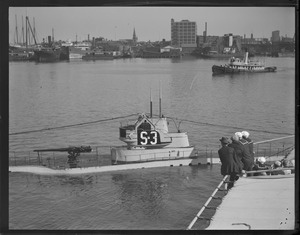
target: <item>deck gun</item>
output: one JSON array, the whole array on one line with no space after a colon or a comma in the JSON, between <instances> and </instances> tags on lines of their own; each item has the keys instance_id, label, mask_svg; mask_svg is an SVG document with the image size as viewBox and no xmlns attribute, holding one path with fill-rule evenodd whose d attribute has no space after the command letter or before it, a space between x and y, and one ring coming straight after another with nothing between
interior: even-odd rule
<instances>
[{"instance_id":1,"label":"deck gun","mask_svg":"<svg viewBox=\"0 0 300 235\"><path fill-rule=\"evenodd\" d=\"M67 163L69 164L70 168L76 168L77 166L78 161L77 157L81 154L79 153L85 153L93 151L91 150L93 149L89 146L82 146L78 147L74 146L71 146L66 148L62 148L44 149L34 150L34 152L66 152L69 154Z\"/></svg>"}]
</instances>

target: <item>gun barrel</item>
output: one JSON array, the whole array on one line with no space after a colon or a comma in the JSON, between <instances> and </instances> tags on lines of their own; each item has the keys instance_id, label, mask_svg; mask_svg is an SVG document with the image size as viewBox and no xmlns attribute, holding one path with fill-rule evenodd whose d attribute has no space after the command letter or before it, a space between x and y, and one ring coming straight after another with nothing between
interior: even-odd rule
<instances>
[{"instance_id":1,"label":"gun barrel","mask_svg":"<svg viewBox=\"0 0 300 235\"><path fill-rule=\"evenodd\" d=\"M46 149L42 149L34 150L34 152L91 152L92 150L93 149L89 146L81 146L79 147L74 147L60 148Z\"/></svg>"}]
</instances>

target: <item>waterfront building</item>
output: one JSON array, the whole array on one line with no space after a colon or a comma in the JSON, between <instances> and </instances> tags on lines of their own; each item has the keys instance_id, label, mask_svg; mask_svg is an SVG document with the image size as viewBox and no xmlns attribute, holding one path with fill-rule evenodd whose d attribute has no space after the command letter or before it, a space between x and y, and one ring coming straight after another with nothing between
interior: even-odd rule
<instances>
[{"instance_id":1,"label":"waterfront building","mask_svg":"<svg viewBox=\"0 0 300 235\"><path fill-rule=\"evenodd\" d=\"M249 45L255 45L266 44L268 43L268 39L266 38L242 38L241 41L242 44Z\"/></svg>"},{"instance_id":2,"label":"waterfront building","mask_svg":"<svg viewBox=\"0 0 300 235\"><path fill-rule=\"evenodd\" d=\"M185 54L186 53L191 53L197 46L196 40L197 36L197 27L196 22L192 22L188 20L183 20L179 22L175 22L174 19L171 19L171 45L173 46L177 46L181 47Z\"/></svg>"},{"instance_id":3,"label":"waterfront building","mask_svg":"<svg viewBox=\"0 0 300 235\"><path fill-rule=\"evenodd\" d=\"M202 47L200 48L209 47L212 49L210 50L216 51L218 50L218 46L219 38L221 37L217 36L206 36L208 35L204 36L201 35L197 36L197 47Z\"/></svg>"},{"instance_id":4,"label":"waterfront building","mask_svg":"<svg viewBox=\"0 0 300 235\"><path fill-rule=\"evenodd\" d=\"M287 38L287 34L284 38L283 36L281 40L283 42L288 42L293 43L295 39L295 37L292 38L288 37Z\"/></svg>"},{"instance_id":5,"label":"waterfront building","mask_svg":"<svg viewBox=\"0 0 300 235\"><path fill-rule=\"evenodd\" d=\"M278 30L274 31L272 31L272 35L271 40L273 42L279 42L280 40L280 31Z\"/></svg>"},{"instance_id":6,"label":"waterfront building","mask_svg":"<svg viewBox=\"0 0 300 235\"><path fill-rule=\"evenodd\" d=\"M223 37L219 37L219 38L216 43L215 49L220 53L237 53L241 52L242 48L241 45L241 41L242 37L238 35L234 35L231 33L227 34L226 33Z\"/></svg>"}]
</instances>

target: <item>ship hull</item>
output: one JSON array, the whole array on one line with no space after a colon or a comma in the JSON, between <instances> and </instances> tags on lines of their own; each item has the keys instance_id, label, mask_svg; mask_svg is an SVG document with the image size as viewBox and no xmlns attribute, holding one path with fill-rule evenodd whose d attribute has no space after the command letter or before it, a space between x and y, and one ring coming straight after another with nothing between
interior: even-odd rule
<instances>
[{"instance_id":1,"label":"ship hull","mask_svg":"<svg viewBox=\"0 0 300 235\"><path fill-rule=\"evenodd\" d=\"M111 149L111 156L112 162L113 164L132 163L137 163L153 161L160 161L171 160L186 159L190 158L191 154L194 149L195 148L191 146L189 147L170 148L148 149L142 149L144 148L136 149L127 149L127 147L116 147Z\"/></svg>"},{"instance_id":2,"label":"ship hull","mask_svg":"<svg viewBox=\"0 0 300 235\"><path fill-rule=\"evenodd\" d=\"M86 55L82 56L82 59L85 60L113 60L114 58L114 56L101 54L100 55L94 54L96 55Z\"/></svg>"},{"instance_id":3,"label":"ship hull","mask_svg":"<svg viewBox=\"0 0 300 235\"><path fill-rule=\"evenodd\" d=\"M275 72L277 68L275 67L259 67L261 68L252 69L251 67L247 67L243 69L239 68L234 68L227 66L222 66L214 65L212 68L213 75L214 74L221 74L232 73L243 73L250 72L248 73L263 72Z\"/></svg>"},{"instance_id":4,"label":"ship hull","mask_svg":"<svg viewBox=\"0 0 300 235\"><path fill-rule=\"evenodd\" d=\"M36 60L36 61L41 62L52 62L59 61L60 59L61 54L61 50L59 49L57 50L42 50L36 51L34 52Z\"/></svg>"},{"instance_id":5,"label":"ship hull","mask_svg":"<svg viewBox=\"0 0 300 235\"><path fill-rule=\"evenodd\" d=\"M83 55L84 54L76 53L70 53L69 56L70 61L71 60L82 59Z\"/></svg>"},{"instance_id":6,"label":"ship hull","mask_svg":"<svg viewBox=\"0 0 300 235\"><path fill-rule=\"evenodd\" d=\"M34 61L35 59L35 58L34 54L30 53L9 53L9 61Z\"/></svg>"},{"instance_id":7,"label":"ship hull","mask_svg":"<svg viewBox=\"0 0 300 235\"><path fill-rule=\"evenodd\" d=\"M70 60L75 59L82 59L82 57L91 53L91 51L89 47L80 47L70 46L69 49L69 58Z\"/></svg>"},{"instance_id":8,"label":"ship hull","mask_svg":"<svg viewBox=\"0 0 300 235\"><path fill-rule=\"evenodd\" d=\"M43 166L9 166L9 172L17 172L30 173L42 175L73 175L95 173L110 172L119 171L141 169L153 168L164 167L169 167L192 166L196 166L204 164L208 164L207 159L202 157L191 157L185 158L172 160L156 161L151 161L139 163L124 164L120 164L103 166L85 167L75 168L57 169L53 169Z\"/></svg>"}]
</instances>

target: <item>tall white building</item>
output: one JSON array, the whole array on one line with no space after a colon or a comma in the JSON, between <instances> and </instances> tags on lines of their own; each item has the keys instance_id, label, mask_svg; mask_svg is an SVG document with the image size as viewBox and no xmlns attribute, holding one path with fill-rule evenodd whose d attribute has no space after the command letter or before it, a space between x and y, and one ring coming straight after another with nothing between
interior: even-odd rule
<instances>
[{"instance_id":1,"label":"tall white building","mask_svg":"<svg viewBox=\"0 0 300 235\"><path fill-rule=\"evenodd\" d=\"M187 20L183 20L179 22L175 22L174 19L171 19L171 43L173 46L188 47L195 47L197 46L196 41L197 31L197 27L196 22L192 22Z\"/></svg>"}]
</instances>

